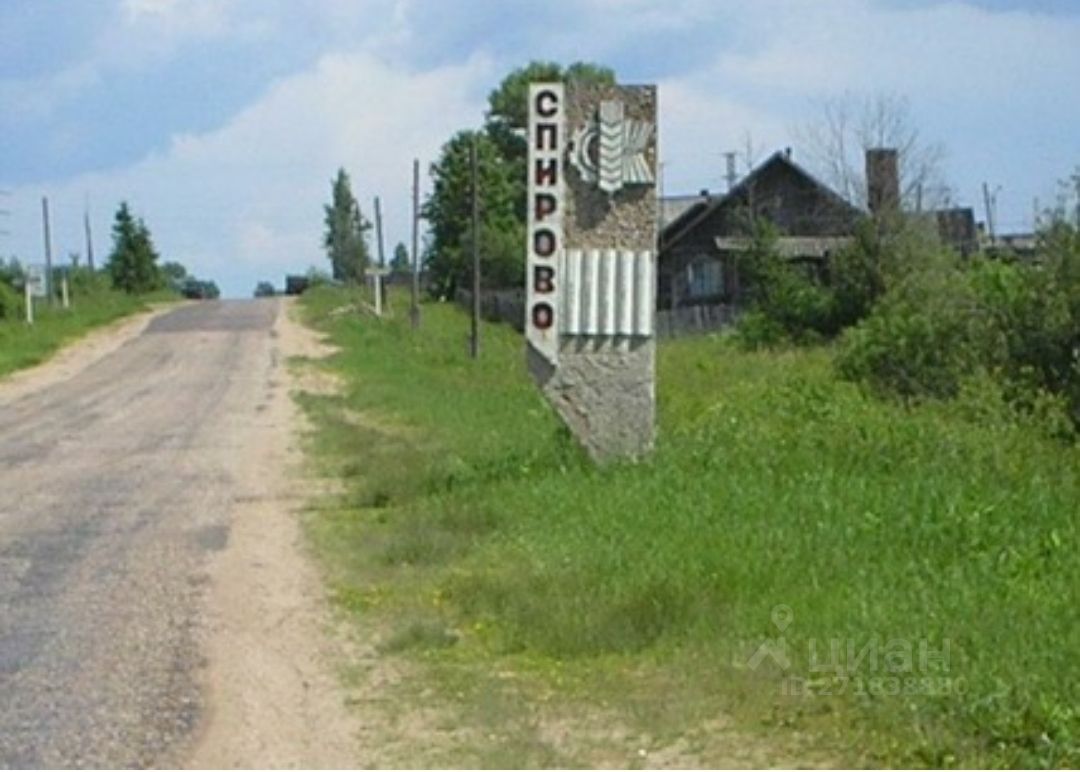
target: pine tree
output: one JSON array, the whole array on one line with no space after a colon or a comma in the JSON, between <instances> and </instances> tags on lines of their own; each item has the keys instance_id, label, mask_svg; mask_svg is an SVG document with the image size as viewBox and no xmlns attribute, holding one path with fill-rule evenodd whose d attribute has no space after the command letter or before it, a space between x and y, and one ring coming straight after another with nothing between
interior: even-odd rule
<instances>
[{"instance_id":1,"label":"pine tree","mask_svg":"<svg viewBox=\"0 0 1080 772\"><path fill-rule=\"evenodd\" d=\"M113 228L113 248L108 260L106 268L114 287L131 294L148 292L161 287L161 275L157 265L159 257L155 248L148 228L143 220L134 218L126 202L122 202L117 212Z\"/></svg>"},{"instance_id":2,"label":"pine tree","mask_svg":"<svg viewBox=\"0 0 1080 772\"><path fill-rule=\"evenodd\" d=\"M352 191L348 174L341 168L332 184L332 203L325 206L326 232L324 238L324 246L331 264L333 277L339 281L354 282L361 281L370 260L365 232L372 226L363 216Z\"/></svg>"},{"instance_id":3,"label":"pine tree","mask_svg":"<svg viewBox=\"0 0 1080 772\"><path fill-rule=\"evenodd\" d=\"M411 272L411 262L408 250L404 243L399 242L394 249L390 265L391 272L397 274L407 274Z\"/></svg>"}]
</instances>

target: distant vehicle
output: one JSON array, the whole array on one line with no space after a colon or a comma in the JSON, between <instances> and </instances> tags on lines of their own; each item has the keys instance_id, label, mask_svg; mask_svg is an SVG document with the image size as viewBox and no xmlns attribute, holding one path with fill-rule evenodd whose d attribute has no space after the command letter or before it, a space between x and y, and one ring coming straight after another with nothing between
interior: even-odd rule
<instances>
[{"instance_id":1,"label":"distant vehicle","mask_svg":"<svg viewBox=\"0 0 1080 772\"><path fill-rule=\"evenodd\" d=\"M287 275L285 291L287 295L300 295L309 287L309 280L307 276L293 275Z\"/></svg>"},{"instance_id":2,"label":"distant vehicle","mask_svg":"<svg viewBox=\"0 0 1080 772\"><path fill-rule=\"evenodd\" d=\"M193 277L186 278L180 288L181 293L185 298L198 300L217 299L220 295L220 291L216 284L212 281L206 281L197 279Z\"/></svg>"},{"instance_id":3,"label":"distant vehicle","mask_svg":"<svg viewBox=\"0 0 1080 772\"><path fill-rule=\"evenodd\" d=\"M258 298L263 297L272 297L277 294L275 288L270 282L264 281L260 281L256 286L254 293L254 297Z\"/></svg>"}]
</instances>

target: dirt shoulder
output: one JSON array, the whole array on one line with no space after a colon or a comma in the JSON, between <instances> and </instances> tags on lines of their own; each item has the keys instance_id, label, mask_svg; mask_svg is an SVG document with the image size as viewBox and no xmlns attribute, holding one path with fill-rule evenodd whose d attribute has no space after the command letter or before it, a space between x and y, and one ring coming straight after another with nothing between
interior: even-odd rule
<instances>
[{"instance_id":1,"label":"dirt shoulder","mask_svg":"<svg viewBox=\"0 0 1080 772\"><path fill-rule=\"evenodd\" d=\"M305 499L298 440L302 420L289 393L298 386L286 363L289 357L318 355L321 350L316 335L292 319L291 302L285 300L272 334L273 387L260 408L260 419L243 440L243 452L222 460L245 494L236 497L229 541L211 568L207 601L205 697L206 711L191 748L180 763L191 768L349 768L357 762L356 718L350 712L337 674L343 657L341 640L330 630L331 620L321 581L305 550L299 515Z\"/></svg>"}]
</instances>

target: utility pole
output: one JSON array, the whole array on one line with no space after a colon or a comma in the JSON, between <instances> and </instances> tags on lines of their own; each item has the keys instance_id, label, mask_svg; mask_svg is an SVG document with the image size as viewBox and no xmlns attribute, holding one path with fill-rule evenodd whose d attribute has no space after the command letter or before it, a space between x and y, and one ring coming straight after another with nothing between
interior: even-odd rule
<instances>
[{"instance_id":1,"label":"utility pole","mask_svg":"<svg viewBox=\"0 0 1080 772\"><path fill-rule=\"evenodd\" d=\"M45 195L42 199L43 226L45 257L45 286L48 306L53 304L52 269L51 240L48 197Z\"/></svg>"},{"instance_id":2,"label":"utility pole","mask_svg":"<svg viewBox=\"0 0 1080 772\"><path fill-rule=\"evenodd\" d=\"M1075 189L1076 198L1075 217L1075 223L1076 227L1080 228L1080 174L1073 174L1073 181Z\"/></svg>"},{"instance_id":3,"label":"utility pole","mask_svg":"<svg viewBox=\"0 0 1080 772\"><path fill-rule=\"evenodd\" d=\"M986 220L987 230L991 246L995 246L995 237L994 216L992 198L987 182L983 182L982 186L986 216Z\"/></svg>"},{"instance_id":4,"label":"utility pole","mask_svg":"<svg viewBox=\"0 0 1080 772\"><path fill-rule=\"evenodd\" d=\"M736 169L736 159L737 153L733 151L729 151L724 153L726 165L726 172L725 177L727 188L728 193L735 187L737 174Z\"/></svg>"},{"instance_id":5,"label":"utility pole","mask_svg":"<svg viewBox=\"0 0 1080 772\"><path fill-rule=\"evenodd\" d=\"M375 281L376 307L380 316L382 311L384 290L383 273L385 266L384 246L380 198L376 195L374 202L377 247L378 263L378 268Z\"/></svg>"},{"instance_id":6,"label":"utility pole","mask_svg":"<svg viewBox=\"0 0 1080 772\"><path fill-rule=\"evenodd\" d=\"M411 299L410 315L411 325L414 330L419 328L420 324L419 291L420 269L420 258L418 250L418 235L420 214L419 209L419 159L414 159L413 168L412 203L413 208L412 227L412 266Z\"/></svg>"},{"instance_id":7,"label":"utility pole","mask_svg":"<svg viewBox=\"0 0 1080 772\"><path fill-rule=\"evenodd\" d=\"M86 248L87 261L88 267L91 273L95 271L94 254L93 249L89 208L87 203L84 213L84 225Z\"/></svg>"},{"instance_id":8,"label":"utility pole","mask_svg":"<svg viewBox=\"0 0 1080 772\"><path fill-rule=\"evenodd\" d=\"M5 208L0 209L0 217L9 217L11 214L10 210L5 207ZM0 189L0 196L5 198L11 195L11 191L4 189ZM7 236L11 233L5 228L0 228L0 236Z\"/></svg>"},{"instance_id":9,"label":"utility pole","mask_svg":"<svg viewBox=\"0 0 1080 772\"><path fill-rule=\"evenodd\" d=\"M470 147L472 216L472 307L470 353L472 358L479 358L480 281L479 222L478 162L477 151L477 139L474 133Z\"/></svg>"}]
</instances>

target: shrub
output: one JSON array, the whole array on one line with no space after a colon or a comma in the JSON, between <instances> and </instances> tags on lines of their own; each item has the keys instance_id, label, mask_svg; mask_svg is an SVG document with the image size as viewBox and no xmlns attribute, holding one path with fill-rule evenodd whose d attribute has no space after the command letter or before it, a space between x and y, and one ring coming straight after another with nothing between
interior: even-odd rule
<instances>
[{"instance_id":1,"label":"shrub","mask_svg":"<svg viewBox=\"0 0 1080 772\"><path fill-rule=\"evenodd\" d=\"M0 257L0 283L6 284L11 288L15 288L21 286L24 279L24 271L19 261L15 258L10 258L6 260Z\"/></svg>"},{"instance_id":2,"label":"shrub","mask_svg":"<svg viewBox=\"0 0 1080 772\"><path fill-rule=\"evenodd\" d=\"M866 383L879 393L904 399L947 398L957 396L965 377L981 369L993 369L998 362L998 327L976 292L969 273L956 268L914 273L885 295L868 318L845 334L835 365L842 377Z\"/></svg>"},{"instance_id":3,"label":"shrub","mask_svg":"<svg viewBox=\"0 0 1080 772\"><path fill-rule=\"evenodd\" d=\"M831 292L807 273L804 266L794 264L780 255L776 248L777 230L766 220L757 220L748 225L751 241L750 248L739 256L738 271L747 288L750 310L740 321L738 338L744 346L751 349L775 345L785 341L812 343L834 333Z\"/></svg>"},{"instance_id":4,"label":"shrub","mask_svg":"<svg viewBox=\"0 0 1080 772\"><path fill-rule=\"evenodd\" d=\"M878 392L907 399L956 396L965 377L981 369L997 376L1007 400L1059 436L1071 435L1080 425L1080 230L1059 219L1042 234L1034 262L1012 263L990 258L959 265L940 252L935 260L925 255L908 276L885 293L868 317L846 334L835 363L842 376L867 383Z\"/></svg>"},{"instance_id":5,"label":"shrub","mask_svg":"<svg viewBox=\"0 0 1080 772\"><path fill-rule=\"evenodd\" d=\"M69 279L73 295L79 296L103 294L109 291L111 287L111 281L109 275L103 271L93 271L88 268L79 268L70 270Z\"/></svg>"},{"instance_id":6,"label":"shrub","mask_svg":"<svg viewBox=\"0 0 1080 772\"><path fill-rule=\"evenodd\" d=\"M735 339L744 350L751 351L777 347L789 341L783 326L773 318L758 310L747 312L739 317L738 324L735 333Z\"/></svg>"},{"instance_id":7,"label":"shrub","mask_svg":"<svg viewBox=\"0 0 1080 772\"><path fill-rule=\"evenodd\" d=\"M5 282L0 282L0 319L16 319L20 318L24 312L24 302L21 294Z\"/></svg>"},{"instance_id":8,"label":"shrub","mask_svg":"<svg viewBox=\"0 0 1080 772\"><path fill-rule=\"evenodd\" d=\"M913 218L894 218L883 222L868 218L857 224L852 242L831 256L828 265L828 283L833 298L831 326L836 333L855 324L867 317L885 293L914 271L931 270L940 265L943 254L934 232L923 221Z\"/></svg>"},{"instance_id":9,"label":"shrub","mask_svg":"<svg viewBox=\"0 0 1080 772\"><path fill-rule=\"evenodd\" d=\"M1006 375L1016 400L1025 408L1042 392L1061 395L1074 424L1080 428L1080 228L1058 220L1039 236L1038 263L1018 269L1016 279L1001 292L1001 316L1008 355Z\"/></svg>"},{"instance_id":10,"label":"shrub","mask_svg":"<svg viewBox=\"0 0 1080 772\"><path fill-rule=\"evenodd\" d=\"M955 262L955 257L940 248L935 232L921 220L913 218L898 218L887 221L866 219L858 224L852 243L834 254L825 265L801 265L781 256L776 248L777 231L767 222L759 219L747 225L752 247L739 257L739 274L746 281L751 308L761 316L747 318L744 323L757 326L742 336L743 341L756 348L762 332L762 317L769 320L771 330L781 329L783 338L798 344L812 344L835 336L868 316L885 294L912 273L940 271Z\"/></svg>"}]
</instances>

